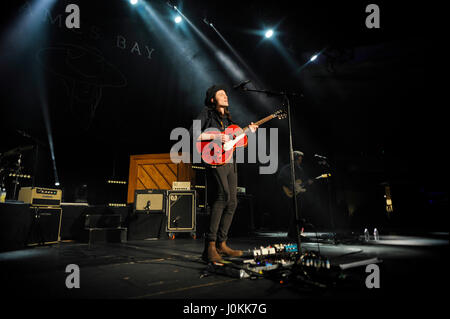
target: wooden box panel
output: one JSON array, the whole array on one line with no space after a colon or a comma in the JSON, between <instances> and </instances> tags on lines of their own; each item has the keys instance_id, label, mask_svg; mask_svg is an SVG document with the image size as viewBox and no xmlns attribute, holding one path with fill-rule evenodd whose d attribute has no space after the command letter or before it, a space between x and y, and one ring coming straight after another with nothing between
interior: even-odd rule
<instances>
[{"instance_id":1,"label":"wooden box panel","mask_svg":"<svg viewBox=\"0 0 450 319\"><path fill-rule=\"evenodd\" d=\"M134 155L130 156L130 163L128 187L127 200L128 203L133 203L135 190L148 189L163 189L168 190L172 189L172 181L187 181L192 183L194 177L194 173L190 163L184 163L182 162L178 164L172 162L169 152L166 154L156 154Z\"/></svg>"}]
</instances>

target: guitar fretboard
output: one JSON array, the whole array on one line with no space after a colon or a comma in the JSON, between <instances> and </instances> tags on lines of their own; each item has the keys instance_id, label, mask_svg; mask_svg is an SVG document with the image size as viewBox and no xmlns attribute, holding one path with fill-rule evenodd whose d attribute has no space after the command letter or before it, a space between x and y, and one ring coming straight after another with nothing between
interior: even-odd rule
<instances>
[{"instance_id":1,"label":"guitar fretboard","mask_svg":"<svg viewBox=\"0 0 450 319\"><path fill-rule=\"evenodd\" d=\"M255 124L259 126L265 123L274 118L274 115L272 114L254 123ZM245 132L249 130L249 128L247 125L244 129L244 133Z\"/></svg>"}]
</instances>

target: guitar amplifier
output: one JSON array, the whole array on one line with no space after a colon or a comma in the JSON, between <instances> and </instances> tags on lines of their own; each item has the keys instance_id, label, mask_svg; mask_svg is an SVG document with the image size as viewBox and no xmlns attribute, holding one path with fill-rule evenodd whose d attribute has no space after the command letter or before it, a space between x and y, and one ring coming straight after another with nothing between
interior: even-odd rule
<instances>
[{"instance_id":1,"label":"guitar amplifier","mask_svg":"<svg viewBox=\"0 0 450 319\"><path fill-rule=\"evenodd\" d=\"M191 183L189 182L183 182L176 181L172 182L172 190L190 190L191 188Z\"/></svg>"},{"instance_id":2,"label":"guitar amplifier","mask_svg":"<svg viewBox=\"0 0 450 319\"><path fill-rule=\"evenodd\" d=\"M98 228L120 228L122 224L122 216L119 214L96 214L94 215L89 214L85 215L85 220L84 227L85 229Z\"/></svg>"},{"instance_id":3,"label":"guitar amplifier","mask_svg":"<svg viewBox=\"0 0 450 319\"><path fill-rule=\"evenodd\" d=\"M56 243L61 240L60 234L62 217L62 208L38 207L30 207L30 212L32 216L32 221L28 232L27 245L30 246L41 244L45 244Z\"/></svg>"},{"instance_id":4,"label":"guitar amplifier","mask_svg":"<svg viewBox=\"0 0 450 319\"><path fill-rule=\"evenodd\" d=\"M169 190L167 194L167 221L166 232L194 232L196 229L196 206L195 191L179 191Z\"/></svg>"},{"instance_id":5,"label":"guitar amplifier","mask_svg":"<svg viewBox=\"0 0 450 319\"><path fill-rule=\"evenodd\" d=\"M19 192L18 200L30 204L34 206L55 206L59 207L61 203L62 195L62 190L38 187L22 187Z\"/></svg>"},{"instance_id":6,"label":"guitar amplifier","mask_svg":"<svg viewBox=\"0 0 450 319\"><path fill-rule=\"evenodd\" d=\"M160 239L165 232L166 225L165 227L166 214L161 212L154 212L149 214L145 213L140 213L130 216L128 223L128 240Z\"/></svg>"},{"instance_id":7,"label":"guitar amplifier","mask_svg":"<svg viewBox=\"0 0 450 319\"><path fill-rule=\"evenodd\" d=\"M166 212L166 190L152 189L148 189L144 190L135 190L134 211L136 213L143 213L162 212Z\"/></svg>"}]
</instances>

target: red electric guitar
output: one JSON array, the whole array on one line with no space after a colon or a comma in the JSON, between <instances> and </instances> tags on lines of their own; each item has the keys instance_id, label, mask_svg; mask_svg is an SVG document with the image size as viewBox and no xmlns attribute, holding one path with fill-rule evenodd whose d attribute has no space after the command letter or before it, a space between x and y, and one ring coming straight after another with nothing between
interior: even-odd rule
<instances>
[{"instance_id":1,"label":"red electric guitar","mask_svg":"<svg viewBox=\"0 0 450 319\"><path fill-rule=\"evenodd\" d=\"M215 134L227 134L231 139L223 144L219 139L211 140L205 140L197 141L196 146L197 150L201 155L203 161L210 165L220 166L230 161L237 146L238 147L245 147L248 143L248 138L246 134L249 130L248 126L243 129L234 124L227 127L224 132L216 131L208 131L208 133ZM282 110L279 110L255 123L253 123L259 126L274 118L283 119L287 116L286 112Z\"/></svg>"}]
</instances>

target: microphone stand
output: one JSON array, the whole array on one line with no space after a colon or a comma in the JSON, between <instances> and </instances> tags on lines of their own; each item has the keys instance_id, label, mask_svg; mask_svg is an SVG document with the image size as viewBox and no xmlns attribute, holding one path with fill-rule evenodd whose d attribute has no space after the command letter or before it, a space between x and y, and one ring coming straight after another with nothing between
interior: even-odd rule
<instances>
[{"instance_id":1,"label":"microphone stand","mask_svg":"<svg viewBox=\"0 0 450 319\"><path fill-rule=\"evenodd\" d=\"M22 172L22 168L23 168L21 164L22 159L22 155L23 154L19 153L19 157L17 161L17 168L14 173L15 173L14 187L13 192L12 200L15 200L17 191L17 188L19 184L19 174L23 173Z\"/></svg>"},{"instance_id":2,"label":"microphone stand","mask_svg":"<svg viewBox=\"0 0 450 319\"><path fill-rule=\"evenodd\" d=\"M34 159L33 172L31 185L33 189L35 186L35 181L36 183L35 177L37 170L38 163L39 145L43 148L48 150L48 145L43 142L37 138L30 135L25 132L20 130L15 131L24 137L29 139L33 141L35 145L34 146L35 150L34 151Z\"/></svg>"},{"instance_id":3,"label":"microphone stand","mask_svg":"<svg viewBox=\"0 0 450 319\"><path fill-rule=\"evenodd\" d=\"M295 262L295 266L289 275L289 279L295 281L299 281L305 284L322 287L326 287L326 286L311 279L303 267L301 260L302 260L303 254L301 244L301 238L299 229L301 217L299 210L295 188L295 176L294 159L293 140L290 102L289 97L296 96L303 97L303 94L299 93L273 92L274 91L249 89L243 87L242 90L244 91L264 93L270 96L282 96L286 103L289 133L290 162L291 180L291 186L293 205L295 213L295 230L297 242L297 248L298 256Z\"/></svg>"},{"instance_id":4,"label":"microphone stand","mask_svg":"<svg viewBox=\"0 0 450 319\"><path fill-rule=\"evenodd\" d=\"M331 227L334 231L332 238L334 244L337 244L337 236L332 209L332 205L331 186L330 177L329 177L325 180L327 180L328 203L328 208L329 218L330 216ZM329 163L327 158L320 158L318 164L324 166L328 168L328 173L330 173L332 177L335 173L331 174L331 168L330 163Z\"/></svg>"},{"instance_id":5,"label":"microphone stand","mask_svg":"<svg viewBox=\"0 0 450 319\"><path fill-rule=\"evenodd\" d=\"M295 189L295 172L294 161L293 138L292 130L291 111L289 96L298 96L303 97L303 94L299 93L273 92L275 91L251 89L247 89L246 87L242 87L243 92L244 91L261 93L265 93L269 96L282 96L286 104L287 108L287 112L289 135L290 161L291 181L291 189L293 196L292 198L295 216L295 231L297 243L298 258L299 260L302 254L301 242L301 238L299 229L301 217L298 207L298 204Z\"/></svg>"}]
</instances>

